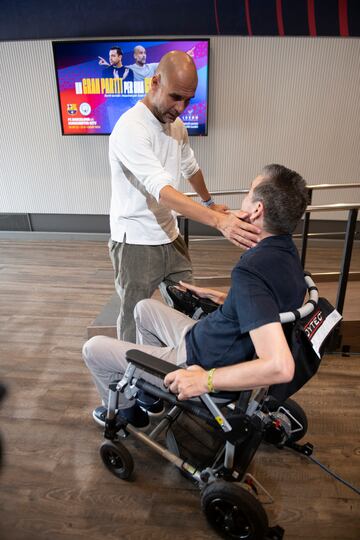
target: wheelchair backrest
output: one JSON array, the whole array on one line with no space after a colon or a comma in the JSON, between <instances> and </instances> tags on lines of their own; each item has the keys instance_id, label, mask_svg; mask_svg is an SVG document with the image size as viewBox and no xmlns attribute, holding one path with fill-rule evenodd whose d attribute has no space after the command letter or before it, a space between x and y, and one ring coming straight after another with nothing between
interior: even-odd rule
<instances>
[{"instance_id":1,"label":"wheelchair backrest","mask_svg":"<svg viewBox=\"0 0 360 540\"><path fill-rule=\"evenodd\" d=\"M330 303L324 298L319 298L317 287L309 274L305 274L305 279L307 286L309 295L309 299L302 307L297 310L280 314L280 319L283 324L284 332L295 362L295 372L293 380L288 383L273 385L270 387L268 393L276 399L281 402L285 400L300 389L318 370L324 352L325 346L338 323L342 317Z\"/></svg>"}]
</instances>

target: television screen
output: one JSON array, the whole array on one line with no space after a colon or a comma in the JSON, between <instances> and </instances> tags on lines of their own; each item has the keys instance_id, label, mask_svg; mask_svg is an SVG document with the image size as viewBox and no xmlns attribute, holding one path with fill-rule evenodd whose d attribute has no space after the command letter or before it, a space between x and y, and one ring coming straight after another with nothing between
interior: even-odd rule
<instances>
[{"instance_id":1,"label":"television screen","mask_svg":"<svg viewBox=\"0 0 360 540\"><path fill-rule=\"evenodd\" d=\"M181 50L191 55L196 65L199 79L196 95L181 116L190 135L207 135L208 81L209 39L173 40L121 40L62 42L53 42L53 47L63 135L98 135L110 134L118 118L146 94L150 86L151 79L162 56L172 50Z\"/></svg>"}]
</instances>

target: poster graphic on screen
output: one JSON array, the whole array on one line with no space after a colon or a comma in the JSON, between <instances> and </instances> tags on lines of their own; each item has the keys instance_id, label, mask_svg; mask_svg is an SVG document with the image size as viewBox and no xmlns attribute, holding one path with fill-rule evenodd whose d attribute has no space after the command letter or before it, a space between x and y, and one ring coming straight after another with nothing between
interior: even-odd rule
<instances>
[{"instance_id":1,"label":"poster graphic on screen","mask_svg":"<svg viewBox=\"0 0 360 540\"><path fill-rule=\"evenodd\" d=\"M63 42L53 42L53 48L57 80L62 128L63 135L103 135L110 134L119 117L139 100L143 98L149 89L152 77L162 56L172 50L181 50L188 53L194 60L198 74L198 85L195 96L180 117L191 135L207 135L209 40L173 40L142 40L126 41L122 40Z\"/></svg>"}]
</instances>

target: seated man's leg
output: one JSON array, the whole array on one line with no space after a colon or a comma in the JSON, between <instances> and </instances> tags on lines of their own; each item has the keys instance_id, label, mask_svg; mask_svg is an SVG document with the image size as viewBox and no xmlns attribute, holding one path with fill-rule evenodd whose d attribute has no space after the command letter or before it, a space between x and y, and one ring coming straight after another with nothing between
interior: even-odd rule
<instances>
[{"instance_id":1,"label":"seated man's leg","mask_svg":"<svg viewBox=\"0 0 360 540\"><path fill-rule=\"evenodd\" d=\"M151 299L141 301L135 306L134 315L136 325L137 339L137 343L145 345L151 345L159 347L178 347L188 330L197 322L186 315L167 306L161 302ZM182 363L186 360L180 358L177 363Z\"/></svg>"},{"instance_id":2,"label":"seated man's leg","mask_svg":"<svg viewBox=\"0 0 360 540\"><path fill-rule=\"evenodd\" d=\"M83 348L83 357L87 366L90 371L104 406L107 406L109 390L108 388L110 383L121 378L128 364L126 360L126 352L130 349L135 348L174 364L176 366L177 358L177 350L169 347L156 347L148 345L136 345L104 336L95 336L86 342ZM136 375L141 376L149 382L164 389L162 381L163 380L137 369ZM130 402L121 394L119 397L119 409L125 409L131 407L134 402Z\"/></svg>"}]
</instances>

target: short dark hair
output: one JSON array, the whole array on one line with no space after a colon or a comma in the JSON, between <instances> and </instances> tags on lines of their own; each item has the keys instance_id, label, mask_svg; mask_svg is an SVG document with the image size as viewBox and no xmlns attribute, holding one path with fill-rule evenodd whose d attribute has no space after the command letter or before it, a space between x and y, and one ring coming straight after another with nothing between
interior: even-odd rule
<instances>
[{"instance_id":1,"label":"short dark hair","mask_svg":"<svg viewBox=\"0 0 360 540\"><path fill-rule=\"evenodd\" d=\"M117 54L123 56L123 52L121 48L116 46L112 47L111 46L110 50L116 50Z\"/></svg>"},{"instance_id":2,"label":"short dark hair","mask_svg":"<svg viewBox=\"0 0 360 540\"><path fill-rule=\"evenodd\" d=\"M264 227L266 231L272 234L292 234L303 214L309 201L309 193L304 179L296 172L278 164L271 164L264 167L260 174L265 178L253 189L253 201L261 201L264 206Z\"/></svg>"}]
</instances>

